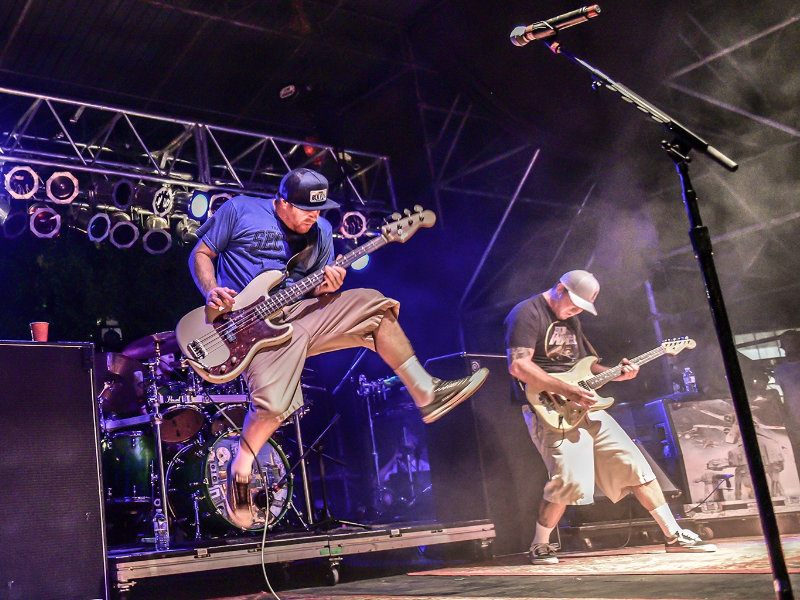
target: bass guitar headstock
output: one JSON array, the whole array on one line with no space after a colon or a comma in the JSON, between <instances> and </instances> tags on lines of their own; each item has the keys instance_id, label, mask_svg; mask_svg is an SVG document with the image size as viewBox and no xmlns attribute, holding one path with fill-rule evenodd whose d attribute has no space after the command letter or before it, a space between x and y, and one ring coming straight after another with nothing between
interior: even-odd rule
<instances>
[{"instance_id":1,"label":"bass guitar headstock","mask_svg":"<svg viewBox=\"0 0 800 600\"><path fill-rule=\"evenodd\" d=\"M428 227L432 227L436 221L436 215L430 210L425 210L421 206L415 205L413 212L407 208L402 215L396 212L391 215L392 222L386 224L381 227L381 235L390 242L405 242L416 233L419 228Z\"/></svg>"}]
</instances>

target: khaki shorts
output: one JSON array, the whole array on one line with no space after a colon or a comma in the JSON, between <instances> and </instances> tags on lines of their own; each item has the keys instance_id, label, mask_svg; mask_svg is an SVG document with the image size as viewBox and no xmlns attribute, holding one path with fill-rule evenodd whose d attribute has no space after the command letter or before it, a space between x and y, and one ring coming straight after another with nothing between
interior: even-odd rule
<instances>
[{"instance_id":1,"label":"khaki shorts","mask_svg":"<svg viewBox=\"0 0 800 600\"><path fill-rule=\"evenodd\" d=\"M565 432L555 431L542 422L530 406L524 405L522 410L531 438L539 451L550 474L550 479L544 488L543 499L556 504L579 505L591 504L594 500L595 484L614 504L623 498L632 486L638 486L657 479L640 450L612 416L602 410L590 412L575 429Z\"/></svg>"},{"instance_id":2,"label":"khaki shorts","mask_svg":"<svg viewBox=\"0 0 800 600\"><path fill-rule=\"evenodd\" d=\"M271 319L276 324L291 323L293 327L292 338L281 345L265 349L256 354L244 374L252 400L251 407L252 416L261 419L276 419L282 422L303 405L300 378L306 357L345 348L365 347L375 351L375 343L372 335L389 309L398 315L399 303L372 289L353 289L304 300L284 308L278 317Z\"/></svg>"}]
</instances>

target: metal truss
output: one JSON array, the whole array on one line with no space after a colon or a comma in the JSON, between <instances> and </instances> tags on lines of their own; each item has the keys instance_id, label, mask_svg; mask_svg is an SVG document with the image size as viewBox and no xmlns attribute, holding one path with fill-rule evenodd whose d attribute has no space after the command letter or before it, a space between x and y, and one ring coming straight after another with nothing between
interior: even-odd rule
<instances>
[{"instance_id":1,"label":"metal truss","mask_svg":"<svg viewBox=\"0 0 800 600\"><path fill-rule=\"evenodd\" d=\"M138 185L155 184L191 191L197 189L260 196L272 196L284 174L293 168L308 167L323 173L330 182L330 195L347 206L368 207L391 212L397 208L388 157L325 145L314 141L289 139L266 134L183 120L59 98L0 87L0 163L13 163L76 171L93 181L126 178Z\"/></svg>"},{"instance_id":2,"label":"metal truss","mask_svg":"<svg viewBox=\"0 0 800 600\"><path fill-rule=\"evenodd\" d=\"M712 75L723 81L721 64L750 83L750 90L766 102L760 89L760 83L754 80L734 54L763 39L779 33L800 23L800 15L791 14L770 26L752 32L746 37L724 46L695 15L688 13L687 17L698 37L708 43L713 51L703 55L685 32L678 36L683 43L696 57L695 61L668 74L664 82L667 87L719 109L749 120L761 127L789 136L789 143L773 147L740 161L741 165L756 161L768 159L777 152L789 151L800 142L800 130L790 125L763 114L758 114L738 106L728 98L723 99L679 83L681 78L704 68L709 69ZM747 278L762 279L758 269L754 268L770 243L777 244L788 256L794 253L786 242L772 235L755 236L800 220L800 211L791 211L751 225L731 230L712 238L713 243L738 241L745 238L751 251L744 264L740 265L739 273L747 273L747 277L735 277L732 286L732 296L734 301L742 299L742 294L746 292L744 283ZM713 171L702 175L698 179L710 177L730 195L743 213L752 213L749 203L727 180L719 177ZM676 270L682 268L683 260L692 255L694 251L689 244L664 253L657 258L665 266L672 262Z\"/></svg>"}]
</instances>

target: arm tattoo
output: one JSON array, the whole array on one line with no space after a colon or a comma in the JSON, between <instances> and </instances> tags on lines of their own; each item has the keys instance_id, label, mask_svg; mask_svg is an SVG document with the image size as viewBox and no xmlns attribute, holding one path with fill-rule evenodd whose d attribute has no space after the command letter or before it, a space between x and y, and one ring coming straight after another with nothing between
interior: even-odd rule
<instances>
[{"instance_id":1,"label":"arm tattoo","mask_svg":"<svg viewBox=\"0 0 800 600\"><path fill-rule=\"evenodd\" d=\"M520 359L530 358L533 356L534 352L532 348L516 347L511 347L507 351L508 360L509 364L514 361Z\"/></svg>"}]
</instances>

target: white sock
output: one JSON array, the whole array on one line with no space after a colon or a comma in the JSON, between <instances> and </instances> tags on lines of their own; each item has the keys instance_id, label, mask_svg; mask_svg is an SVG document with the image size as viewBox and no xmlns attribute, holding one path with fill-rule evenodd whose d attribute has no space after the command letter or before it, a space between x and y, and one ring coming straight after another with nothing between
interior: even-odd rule
<instances>
[{"instance_id":1,"label":"white sock","mask_svg":"<svg viewBox=\"0 0 800 600\"><path fill-rule=\"evenodd\" d=\"M551 533L555 527L546 527L541 524L537 521L535 535L531 544L531 548L538 544L549 543L550 539Z\"/></svg>"},{"instance_id":2,"label":"white sock","mask_svg":"<svg viewBox=\"0 0 800 600\"><path fill-rule=\"evenodd\" d=\"M650 511L649 512L660 527L665 536L671 538L675 536L677 532L681 529L677 522L668 505L665 503L660 506Z\"/></svg>"},{"instance_id":3,"label":"white sock","mask_svg":"<svg viewBox=\"0 0 800 600\"><path fill-rule=\"evenodd\" d=\"M433 378L424 368L415 354L394 371L406 387L417 407L421 407L427 405L433 400Z\"/></svg>"}]
</instances>

